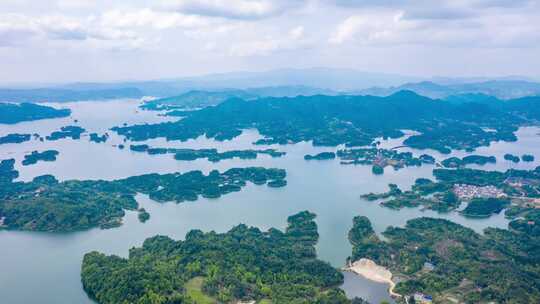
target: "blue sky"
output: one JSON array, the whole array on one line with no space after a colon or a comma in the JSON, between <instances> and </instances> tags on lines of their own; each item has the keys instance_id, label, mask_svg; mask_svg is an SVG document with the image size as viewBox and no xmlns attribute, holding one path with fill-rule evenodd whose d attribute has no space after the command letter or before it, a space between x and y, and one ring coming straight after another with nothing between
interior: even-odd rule
<instances>
[{"instance_id":1,"label":"blue sky","mask_svg":"<svg viewBox=\"0 0 540 304\"><path fill-rule=\"evenodd\" d=\"M540 78L540 1L516 0L365 0L159 0L155 1L55 0L1 0L0 6L0 81L4 84L23 82L66 82L164 78L232 71L257 71L278 68L333 67L350 68L371 72L380 72L419 76L492 76L519 75Z\"/></svg>"}]
</instances>

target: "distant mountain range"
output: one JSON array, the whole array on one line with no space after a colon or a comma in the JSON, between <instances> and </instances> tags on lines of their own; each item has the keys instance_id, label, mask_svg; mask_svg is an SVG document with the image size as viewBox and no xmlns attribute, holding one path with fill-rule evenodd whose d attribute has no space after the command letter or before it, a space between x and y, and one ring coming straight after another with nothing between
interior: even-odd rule
<instances>
[{"instance_id":1,"label":"distant mountain range","mask_svg":"<svg viewBox=\"0 0 540 304\"><path fill-rule=\"evenodd\" d=\"M320 94L331 95L345 94L352 95L366 95L387 96L402 90L409 90L431 98L447 98L458 95L475 94L482 94L504 99L509 99L540 94L540 84L524 77L484 78L433 78L428 81L418 77L393 74L369 73L348 69L320 68L308 69L283 69L261 72L239 72L149 81L133 81L109 83L76 83L36 88L0 89L0 101L15 102L36 102L53 101L60 102L86 100L123 98L139 98L145 96L152 96L162 98L173 96L177 97L190 92L191 97L183 95L183 101L187 98L200 98L204 90L208 98L223 99L217 95L245 98L262 97L289 97L301 95L307 96Z\"/></svg>"},{"instance_id":2,"label":"distant mountain range","mask_svg":"<svg viewBox=\"0 0 540 304\"><path fill-rule=\"evenodd\" d=\"M139 98L145 95L138 88L116 88L87 90L79 90L59 88L39 88L37 89L0 89L0 102L29 102L33 103L38 102L63 102L89 100L99 100L125 98Z\"/></svg>"},{"instance_id":3,"label":"distant mountain range","mask_svg":"<svg viewBox=\"0 0 540 304\"><path fill-rule=\"evenodd\" d=\"M339 95L339 93L331 90L320 89L302 86L284 86L280 87L264 87L240 90L236 89L232 89L219 91L209 91L193 90L179 95L153 100L146 103L145 108L150 109L176 108L189 109L203 108L209 106L213 106L232 98L237 98L245 100L252 100L265 97L288 97L322 95Z\"/></svg>"},{"instance_id":4,"label":"distant mountain range","mask_svg":"<svg viewBox=\"0 0 540 304\"><path fill-rule=\"evenodd\" d=\"M521 80L492 80L490 81L452 84L444 85L428 81L413 83L408 83L395 87L384 88L376 87L364 90L354 91L353 94L383 96L388 96L400 91L407 90L416 92L417 94L436 99L446 99L450 98L455 100L475 97L476 98L481 97L478 95L490 96L502 99L511 99L523 97L540 95L540 83Z\"/></svg>"}]
</instances>

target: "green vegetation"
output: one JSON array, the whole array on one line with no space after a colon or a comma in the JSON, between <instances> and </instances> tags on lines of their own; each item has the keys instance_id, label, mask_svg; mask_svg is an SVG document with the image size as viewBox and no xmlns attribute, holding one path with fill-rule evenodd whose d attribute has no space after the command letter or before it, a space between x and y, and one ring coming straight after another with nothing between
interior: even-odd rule
<instances>
[{"instance_id":1,"label":"green vegetation","mask_svg":"<svg viewBox=\"0 0 540 304\"><path fill-rule=\"evenodd\" d=\"M124 216L124 209L132 210L136 209L137 204L132 195L124 193L108 182L98 181L75 181L59 182L52 176L47 176L36 177L32 182L26 183L19 182L15 183L3 181L0 192L0 217L5 217L4 224L10 229L40 231L70 231L86 229L99 226L103 228L117 226L120 218Z\"/></svg>"},{"instance_id":2,"label":"green vegetation","mask_svg":"<svg viewBox=\"0 0 540 304\"><path fill-rule=\"evenodd\" d=\"M520 157L515 155L509 154L505 154L504 157L504 159L515 163L519 163L520 161Z\"/></svg>"},{"instance_id":3,"label":"green vegetation","mask_svg":"<svg viewBox=\"0 0 540 304\"><path fill-rule=\"evenodd\" d=\"M275 180L268 182L268 186L272 188L278 188L285 187L287 185L287 181L283 179L277 179L279 180Z\"/></svg>"},{"instance_id":4,"label":"green vegetation","mask_svg":"<svg viewBox=\"0 0 540 304\"><path fill-rule=\"evenodd\" d=\"M496 157L492 156L468 155L470 156L466 156L461 159L456 157L452 157L444 160L441 163L444 167L449 168L461 168L466 166L467 165L471 164L484 165L490 163L494 164L495 162L496 164Z\"/></svg>"},{"instance_id":5,"label":"green vegetation","mask_svg":"<svg viewBox=\"0 0 540 304\"><path fill-rule=\"evenodd\" d=\"M284 144L311 141L318 146L336 146L342 144L349 146L362 146L371 144L377 137L394 138L402 136L402 129L414 130L422 133L410 137L405 141L406 145L419 149L430 148L446 153L453 149L471 150L480 146L485 146L494 141L516 141L514 132L520 126L531 123L540 117L537 98L485 104L468 102L459 104L426 98L410 92L400 92L387 97L359 96L300 96L292 98L262 98L250 101L231 99L214 106L195 111L182 112L184 118L178 121L157 124L116 127L112 130L132 140L144 140L152 138L163 137L169 140L185 140L197 138L202 135L219 140L228 140L240 135L243 129L255 128L265 137L256 143L263 144Z\"/></svg>"},{"instance_id":6,"label":"green vegetation","mask_svg":"<svg viewBox=\"0 0 540 304\"><path fill-rule=\"evenodd\" d=\"M31 121L45 119L66 117L70 115L71 111L68 109L56 109L52 107L39 105L35 104L25 103L18 104L6 103L0 103L0 124L13 124L25 121Z\"/></svg>"},{"instance_id":7,"label":"green vegetation","mask_svg":"<svg viewBox=\"0 0 540 304\"><path fill-rule=\"evenodd\" d=\"M139 210L138 208L138 217L139 221L143 223L150 219L150 215L144 208L140 208Z\"/></svg>"},{"instance_id":8,"label":"green vegetation","mask_svg":"<svg viewBox=\"0 0 540 304\"><path fill-rule=\"evenodd\" d=\"M382 200L381 206L398 210L404 208L412 208L422 206L425 208L440 212L448 212L459 207L460 202L456 196L447 185L440 185L429 180L423 179L418 179L413 187L413 190L403 191L394 184L389 184L390 190L387 192L378 194L372 193L362 195L361 197L369 201ZM432 187L433 191L428 191L428 193L423 193L422 190L427 189ZM430 195L429 197L424 195Z\"/></svg>"},{"instance_id":9,"label":"green vegetation","mask_svg":"<svg viewBox=\"0 0 540 304\"><path fill-rule=\"evenodd\" d=\"M30 140L31 139L31 135L29 134L8 134L8 135L1 137L0 138L0 144L19 143L25 142Z\"/></svg>"},{"instance_id":10,"label":"green vegetation","mask_svg":"<svg viewBox=\"0 0 540 304\"><path fill-rule=\"evenodd\" d=\"M26 155L24 156L24 160L22 161L22 165L26 166L30 165L35 164L39 161L45 161L49 162L56 161L57 155L58 157L59 152L55 150L45 150L47 151L40 152L36 151L32 151L31 154Z\"/></svg>"},{"instance_id":11,"label":"green vegetation","mask_svg":"<svg viewBox=\"0 0 540 304\"><path fill-rule=\"evenodd\" d=\"M192 300L195 304L216 304L217 300L207 295L203 291L204 277L194 277L185 283L185 292L188 298Z\"/></svg>"},{"instance_id":12,"label":"green vegetation","mask_svg":"<svg viewBox=\"0 0 540 304\"><path fill-rule=\"evenodd\" d=\"M83 260L81 277L85 291L99 303L232 303L251 300L275 303L304 303L331 304L351 303L337 287L343 282L343 275L327 263L317 259L315 249L319 237L314 214L304 211L288 218L288 226L285 232L274 229L265 232L242 225L237 226L225 233L191 231L186 236L185 241L176 241L164 236L156 236L145 241L142 247L131 249L127 259L94 252L86 254Z\"/></svg>"},{"instance_id":13,"label":"green vegetation","mask_svg":"<svg viewBox=\"0 0 540 304\"><path fill-rule=\"evenodd\" d=\"M48 175L37 177L32 182L12 182L19 174L14 168L14 160L5 160L0 163L0 218L5 217L4 224L10 229L44 231L71 231L87 229L95 227L109 228L119 226L126 210L136 210L138 205L134 198L135 193L146 193L150 198L160 202L174 201L179 202L197 200L199 196L210 198L216 198L229 193L241 190L248 181L258 185L265 184L269 181L284 186L285 171L280 169L250 168L234 168L221 173L213 171L206 175L199 171L193 171L182 174L178 173L166 174L150 174L113 181L69 181L59 182L52 176ZM147 219L146 211L139 214L141 220Z\"/></svg>"},{"instance_id":14,"label":"green vegetation","mask_svg":"<svg viewBox=\"0 0 540 304\"><path fill-rule=\"evenodd\" d=\"M304 158L306 160L326 160L335 159L336 155L334 152L322 152L315 155L305 155Z\"/></svg>"},{"instance_id":15,"label":"green vegetation","mask_svg":"<svg viewBox=\"0 0 540 304\"><path fill-rule=\"evenodd\" d=\"M432 170L437 182L425 178L417 179L411 190L405 191L400 190L396 185L391 184L388 192L378 194L372 193L362 195L362 198L372 201L377 200L383 200L380 205L398 210L404 207L415 207L419 206L441 212L446 212L457 209L462 201L468 201L468 206L463 210L462 215L473 217L487 217L510 206L510 198L514 205L520 206L505 214L514 218L536 206L530 203L531 198L540 198L540 166L531 171L510 169L505 172L470 169L458 169L454 170L442 169Z\"/></svg>"},{"instance_id":16,"label":"green vegetation","mask_svg":"<svg viewBox=\"0 0 540 304\"><path fill-rule=\"evenodd\" d=\"M102 135L101 136L96 133L92 133L90 134L89 135L89 139L91 142L100 143L104 142L103 143L107 141L109 137L110 136L106 133Z\"/></svg>"},{"instance_id":17,"label":"green vegetation","mask_svg":"<svg viewBox=\"0 0 540 304\"><path fill-rule=\"evenodd\" d=\"M373 148L364 148L360 149L346 149L337 151L337 155L341 160L341 164L368 165L373 165L372 170L374 174L383 174L384 168L390 166L397 170L410 166L420 166L424 163L430 164L434 164L434 158L428 155L424 155L419 158L414 157L412 153L408 152L399 152L393 149L393 150Z\"/></svg>"},{"instance_id":18,"label":"green vegetation","mask_svg":"<svg viewBox=\"0 0 540 304\"><path fill-rule=\"evenodd\" d=\"M46 140L53 141L66 138L70 138L76 140L80 139L82 132L83 134L86 130L85 129L77 126L64 126L66 127L62 127L60 131L55 131L48 136L46 136Z\"/></svg>"},{"instance_id":19,"label":"green vegetation","mask_svg":"<svg viewBox=\"0 0 540 304\"><path fill-rule=\"evenodd\" d=\"M522 161L527 162L533 162L535 159L536 158L532 155L528 154L524 154L523 156L522 154L522 158L521 156Z\"/></svg>"},{"instance_id":20,"label":"green vegetation","mask_svg":"<svg viewBox=\"0 0 540 304\"><path fill-rule=\"evenodd\" d=\"M495 213L499 214L502 210L510 205L510 200L505 198L475 198L470 201L465 209L460 213L468 217L488 217Z\"/></svg>"},{"instance_id":21,"label":"green vegetation","mask_svg":"<svg viewBox=\"0 0 540 304\"><path fill-rule=\"evenodd\" d=\"M14 169L15 159L6 159L8 160L4 160L0 161L0 185L4 186L5 185L10 183L19 176L19 172ZM0 193L6 190L4 189L5 190L0 190Z\"/></svg>"},{"instance_id":22,"label":"green vegetation","mask_svg":"<svg viewBox=\"0 0 540 304\"><path fill-rule=\"evenodd\" d=\"M280 157L286 154L285 152L281 152L274 149L256 150L248 149L250 150L235 150L220 152L216 149L189 149L167 148L154 148L142 143L141 145L130 145L130 150L136 152L145 152L151 155L164 154L174 154L174 159L181 161L191 161L199 159L206 159L211 162L217 162L224 160L236 158L245 159L256 159L259 154L265 154L274 157Z\"/></svg>"},{"instance_id":23,"label":"green vegetation","mask_svg":"<svg viewBox=\"0 0 540 304\"><path fill-rule=\"evenodd\" d=\"M380 240L374 232L370 222L366 217L356 217L349 233L349 238L353 248L351 259L355 261L361 258L370 258L378 264L388 268L399 281L394 291L403 295L411 295L418 292L434 296L434 303L450 303L452 298L464 303L538 303L540 299L540 270L537 266L540 262L539 240L540 234L530 231L539 231L540 221L531 221L532 215L526 219L513 221L510 225L511 230L491 228L486 229L484 235L477 234L473 230L443 219L421 218L409 220L404 228L390 227L383 233L386 241ZM424 269L425 262L434 265L433 269ZM540 212L536 212L536 219L540 219Z\"/></svg>"},{"instance_id":24,"label":"green vegetation","mask_svg":"<svg viewBox=\"0 0 540 304\"><path fill-rule=\"evenodd\" d=\"M384 167L377 165L373 165L372 168L372 173L375 175L380 175L384 174Z\"/></svg>"}]
</instances>

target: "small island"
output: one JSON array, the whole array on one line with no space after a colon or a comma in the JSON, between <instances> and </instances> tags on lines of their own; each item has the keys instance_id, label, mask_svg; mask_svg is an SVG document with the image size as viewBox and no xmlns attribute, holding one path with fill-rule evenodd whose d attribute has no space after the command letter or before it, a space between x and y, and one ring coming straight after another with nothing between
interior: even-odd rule
<instances>
[{"instance_id":1,"label":"small island","mask_svg":"<svg viewBox=\"0 0 540 304\"><path fill-rule=\"evenodd\" d=\"M175 148L155 148L145 144L141 144L139 145L130 145L130 150L136 152L144 152L150 155L173 154L175 159L179 161L193 161L199 159L206 159L211 162L217 162L224 160L236 158L243 159L256 159L259 154L268 155L275 158L281 157L287 153L281 152L274 149L256 150L233 150L220 152L216 149L197 149Z\"/></svg>"},{"instance_id":2,"label":"small island","mask_svg":"<svg viewBox=\"0 0 540 304\"><path fill-rule=\"evenodd\" d=\"M523 154L521 158L523 162L534 162L535 158L534 155L528 154Z\"/></svg>"},{"instance_id":3,"label":"small island","mask_svg":"<svg viewBox=\"0 0 540 304\"><path fill-rule=\"evenodd\" d=\"M100 135L96 133L90 133L89 136L89 140L92 142L99 143L103 143L107 141L109 137L110 136L106 133L102 135Z\"/></svg>"},{"instance_id":4,"label":"small island","mask_svg":"<svg viewBox=\"0 0 540 304\"><path fill-rule=\"evenodd\" d=\"M515 155L509 154L505 154L504 157L505 160L510 161L514 163L519 163L520 161L520 157Z\"/></svg>"},{"instance_id":5,"label":"small island","mask_svg":"<svg viewBox=\"0 0 540 304\"><path fill-rule=\"evenodd\" d=\"M446 159L441 162L441 165L447 168L462 168L470 164L482 165L489 164L496 164L496 157L492 156L470 155L462 158L453 157Z\"/></svg>"},{"instance_id":6,"label":"small island","mask_svg":"<svg viewBox=\"0 0 540 304\"><path fill-rule=\"evenodd\" d=\"M46 137L47 140L51 141L55 141L60 139L69 138L76 140L80 139L82 133L86 132L86 130L85 129L78 126L65 126L60 129L60 131L55 131Z\"/></svg>"},{"instance_id":7,"label":"small island","mask_svg":"<svg viewBox=\"0 0 540 304\"><path fill-rule=\"evenodd\" d=\"M273 228L264 233L257 228L239 225L224 233L209 232L205 233L199 230L193 230L186 234L185 241L176 241L164 236L156 236L145 240L142 247L130 249L128 259L95 252L86 253L83 260L81 276L84 289L99 304L120 303L145 303L151 299L157 299L154 303L295 303L353 304L338 287L343 281L343 273L317 258L315 246L319 237L313 213L305 211L289 217L287 229L283 231ZM357 299L355 303L365 303Z\"/></svg>"},{"instance_id":8,"label":"small island","mask_svg":"<svg viewBox=\"0 0 540 304\"><path fill-rule=\"evenodd\" d=\"M0 138L0 144L7 144L16 143L16 144L28 141L31 139L31 134L19 134L15 133L13 134L9 134Z\"/></svg>"},{"instance_id":9,"label":"small island","mask_svg":"<svg viewBox=\"0 0 540 304\"><path fill-rule=\"evenodd\" d=\"M306 160L329 160L334 159L336 158L336 154L333 152L322 152L315 155L305 155L304 158Z\"/></svg>"},{"instance_id":10,"label":"small island","mask_svg":"<svg viewBox=\"0 0 540 304\"><path fill-rule=\"evenodd\" d=\"M143 208L139 208L138 211L138 218L140 222L144 223L148 220L150 219L150 214Z\"/></svg>"},{"instance_id":11,"label":"small island","mask_svg":"<svg viewBox=\"0 0 540 304\"><path fill-rule=\"evenodd\" d=\"M55 150L47 150L42 152L34 151L29 154L24 156L24 160L22 161L22 165L25 166L36 164L37 162L42 161L51 162L56 161L56 159L59 154L59 152Z\"/></svg>"},{"instance_id":12,"label":"small island","mask_svg":"<svg viewBox=\"0 0 540 304\"><path fill-rule=\"evenodd\" d=\"M432 164L436 161L433 157L425 154L419 157L414 157L412 153L408 152L399 152L394 149L381 149L373 147L375 148L346 149L337 151L337 155L340 159L342 165L372 165L372 172L377 175L383 174L386 167L392 167L395 171L405 167L416 166L420 166L423 164Z\"/></svg>"}]
</instances>

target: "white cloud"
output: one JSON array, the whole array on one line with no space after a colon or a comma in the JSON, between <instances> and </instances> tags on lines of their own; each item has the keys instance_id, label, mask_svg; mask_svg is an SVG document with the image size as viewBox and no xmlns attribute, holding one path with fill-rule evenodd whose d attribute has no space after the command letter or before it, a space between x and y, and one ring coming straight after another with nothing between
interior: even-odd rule
<instances>
[{"instance_id":1,"label":"white cloud","mask_svg":"<svg viewBox=\"0 0 540 304\"><path fill-rule=\"evenodd\" d=\"M0 15L0 41L0 45L16 45L24 42L31 38L37 38L55 40L76 41L92 39L99 40L123 40L140 39L135 32L128 30L123 30L107 27L96 26L93 22L93 18L80 19L67 17L59 15L54 15L39 17L33 17L15 14Z\"/></svg>"},{"instance_id":2,"label":"white cloud","mask_svg":"<svg viewBox=\"0 0 540 304\"><path fill-rule=\"evenodd\" d=\"M144 41L155 41L156 35L150 32L167 29L176 28L193 31L207 29L217 32L224 32L229 27L221 21L199 16L182 14L175 12L163 12L144 8L131 10L109 10L97 15L92 15L85 17L71 17L63 15L52 15L32 16L21 14L0 14L0 46L12 46L21 45L28 42L32 39L71 41L81 41L94 40L109 41L116 40L117 44L134 45L138 48L144 45ZM96 45L95 41L92 46Z\"/></svg>"},{"instance_id":3,"label":"white cloud","mask_svg":"<svg viewBox=\"0 0 540 304\"><path fill-rule=\"evenodd\" d=\"M37 33L38 28L33 22L24 16L13 14L9 14L0 16L0 46L9 46L16 45L25 41L35 36Z\"/></svg>"},{"instance_id":4,"label":"white cloud","mask_svg":"<svg viewBox=\"0 0 540 304\"><path fill-rule=\"evenodd\" d=\"M331 44L341 45L347 43L353 45L382 46L407 44L411 45L457 47L512 48L517 47L540 46L540 24L534 14L517 14L503 10L492 12L488 15L481 15L463 19L427 18L413 18L402 10L376 9L374 10L362 10L339 23L327 41Z\"/></svg>"},{"instance_id":5,"label":"white cloud","mask_svg":"<svg viewBox=\"0 0 540 304\"><path fill-rule=\"evenodd\" d=\"M289 30L286 36L279 38L268 37L267 39L239 43L232 46L229 51L229 55L242 57L255 56L262 56L269 55L275 52L299 49L309 47L309 41L305 38L303 26L298 26Z\"/></svg>"},{"instance_id":6,"label":"white cloud","mask_svg":"<svg viewBox=\"0 0 540 304\"><path fill-rule=\"evenodd\" d=\"M174 12L159 12L147 8L143 9L129 11L113 10L105 12L101 17L101 25L105 27L123 28L138 27L150 27L156 29L164 29L176 27L187 28L194 28L208 26L215 23L207 18L191 15L186 15Z\"/></svg>"},{"instance_id":7,"label":"white cloud","mask_svg":"<svg viewBox=\"0 0 540 304\"><path fill-rule=\"evenodd\" d=\"M233 19L261 19L266 18L284 13L287 9L303 3L303 1L297 0L170 0L165 2L165 8L177 10L184 13L205 16L223 17Z\"/></svg>"},{"instance_id":8,"label":"white cloud","mask_svg":"<svg viewBox=\"0 0 540 304\"><path fill-rule=\"evenodd\" d=\"M399 33L407 29L414 28L413 24L403 19L404 12L395 12L393 13L363 14L349 17L339 24L334 34L330 37L329 42L335 44L341 44L348 41L354 40L366 44L380 42L389 42L400 38Z\"/></svg>"}]
</instances>

